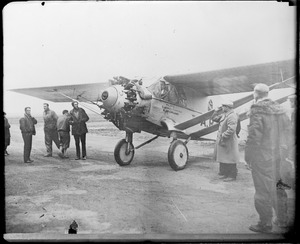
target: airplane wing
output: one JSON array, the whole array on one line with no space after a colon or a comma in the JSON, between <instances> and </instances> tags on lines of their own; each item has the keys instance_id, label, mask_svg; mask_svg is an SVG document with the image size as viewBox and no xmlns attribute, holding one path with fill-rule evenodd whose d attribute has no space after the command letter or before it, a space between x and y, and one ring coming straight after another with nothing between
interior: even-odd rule
<instances>
[{"instance_id":1,"label":"airplane wing","mask_svg":"<svg viewBox=\"0 0 300 244\"><path fill-rule=\"evenodd\" d=\"M198 73L178 75L168 75L164 77L165 80L176 85L180 85L184 87L189 87L206 96L233 93L253 91L254 83L264 83L268 85L287 79L295 75L295 70L296 64L295 60L285 60L283 61L273 62L255 65L237 67L233 68L211 71ZM276 87L279 88L287 87L283 84L282 87Z\"/></svg>"},{"instance_id":2,"label":"airplane wing","mask_svg":"<svg viewBox=\"0 0 300 244\"><path fill-rule=\"evenodd\" d=\"M200 130L189 135L190 136L192 140L201 140L201 137L211 133L217 131L219 127L219 124L213 124L213 125ZM246 112L239 114L239 117L240 121L246 120L248 118L247 113L248 112ZM274 100L280 104L286 101L289 95L285 96L276 100Z\"/></svg>"},{"instance_id":3,"label":"airplane wing","mask_svg":"<svg viewBox=\"0 0 300 244\"><path fill-rule=\"evenodd\" d=\"M83 101L87 100L90 101L100 101L101 92L110 85L107 83L88 83L90 84L69 85L59 86L43 87L29 88L13 89L9 90L12 91L23 94L54 102L68 102L72 99Z\"/></svg>"},{"instance_id":4,"label":"airplane wing","mask_svg":"<svg viewBox=\"0 0 300 244\"><path fill-rule=\"evenodd\" d=\"M198 116L194 118L181 123L176 125L175 128L180 130L184 130L195 125L207 120L210 118L215 110L211 110ZM242 98L233 101L233 108L236 108L252 100L253 100L253 93ZM285 80L281 82L275 83L269 86L270 91L271 90L280 87L290 81L294 79L294 77L292 77L290 78Z\"/></svg>"}]
</instances>

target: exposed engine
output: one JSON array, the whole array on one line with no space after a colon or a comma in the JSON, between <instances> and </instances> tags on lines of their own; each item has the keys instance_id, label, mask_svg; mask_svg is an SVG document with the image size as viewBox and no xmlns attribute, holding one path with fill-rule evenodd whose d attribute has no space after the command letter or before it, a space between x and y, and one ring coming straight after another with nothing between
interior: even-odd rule
<instances>
[{"instance_id":1,"label":"exposed engine","mask_svg":"<svg viewBox=\"0 0 300 244\"><path fill-rule=\"evenodd\" d=\"M139 95L137 86L141 86L141 80L130 80L124 77L114 77L114 80L110 80L110 84L113 85L107 89L102 93L101 97L103 104L102 108L106 109L102 112L103 117L116 125L115 126L122 130L126 129L126 121L133 116L140 116L143 112L144 106L138 106L142 100Z\"/></svg>"}]
</instances>

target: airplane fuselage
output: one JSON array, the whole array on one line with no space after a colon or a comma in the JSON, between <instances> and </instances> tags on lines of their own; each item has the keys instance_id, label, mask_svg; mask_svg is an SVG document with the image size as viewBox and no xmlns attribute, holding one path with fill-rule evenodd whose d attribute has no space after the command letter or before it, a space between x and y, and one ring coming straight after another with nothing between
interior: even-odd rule
<instances>
[{"instance_id":1,"label":"airplane fuselage","mask_svg":"<svg viewBox=\"0 0 300 244\"><path fill-rule=\"evenodd\" d=\"M123 86L119 85L115 85L106 89L102 94L103 107L105 108L106 118L112 122L121 130L128 130L134 132L139 132L143 131L162 136L170 136L171 133L175 131L179 132L179 137L186 138L186 131L182 131L182 133L175 128L176 123L180 123L193 118L201 114L201 113L185 107L171 103L155 97L143 86L134 87L130 90L125 90ZM189 132L198 130L202 127L198 125L193 128L189 128ZM146 91L148 96L144 96Z\"/></svg>"}]
</instances>

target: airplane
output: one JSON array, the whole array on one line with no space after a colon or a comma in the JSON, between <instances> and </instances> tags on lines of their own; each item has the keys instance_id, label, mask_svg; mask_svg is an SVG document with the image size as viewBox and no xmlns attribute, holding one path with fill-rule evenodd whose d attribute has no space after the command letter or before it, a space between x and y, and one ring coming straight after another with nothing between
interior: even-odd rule
<instances>
[{"instance_id":1,"label":"airplane","mask_svg":"<svg viewBox=\"0 0 300 244\"><path fill-rule=\"evenodd\" d=\"M203 137L218 130L218 124L211 123L210 119L215 109L213 104L221 104L220 95L248 93L242 97L233 101L235 109L253 100L253 89L256 83L264 83L268 85L270 90L290 87L295 88L295 60L284 60L280 61L196 73L176 75L167 75L156 79L148 80L143 78L139 79L131 79L121 76L114 77L107 83L94 83L75 85L13 89L12 91L54 102L66 102L75 101L93 104L99 108L102 116L113 124L120 130L125 131L125 138L120 140L116 145L114 151L115 161L121 166L129 165L132 161L136 150L160 137L167 137L172 139L168 151L168 161L171 168L176 171L186 168L189 156L187 144L190 140L211 140ZM153 138L135 147L133 143L133 135L143 131L155 135ZM246 112L238 114L241 121L247 119ZM288 95L276 100L280 103L286 101Z\"/></svg>"}]
</instances>

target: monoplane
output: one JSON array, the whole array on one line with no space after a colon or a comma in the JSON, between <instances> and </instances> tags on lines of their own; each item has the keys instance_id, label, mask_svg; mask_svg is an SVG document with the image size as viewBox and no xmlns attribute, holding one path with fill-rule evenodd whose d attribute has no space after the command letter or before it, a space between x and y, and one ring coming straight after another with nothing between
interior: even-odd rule
<instances>
[{"instance_id":1,"label":"monoplane","mask_svg":"<svg viewBox=\"0 0 300 244\"><path fill-rule=\"evenodd\" d=\"M75 85L14 89L12 91L55 102L68 102L73 100L90 103L99 107L102 115L119 129L125 132L125 137L116 144L114 151L115 160L121 166L129 165L132 161L136 150L160 137L167 137L171 138L168 154L168 163L175 171L184 169L187 164L189 156L187 144L191 140L208 140L204 137L218 129L218 124L213 124L210 119L212 114L221 103L220 96L228 94L248 92L248 94L233 101L235 109L253 100L252 90L256 83L266 83L271 89L286 88L295 85L295 59L282 61L203 72L179 75L167 75L154 80L138 79L133 79L117 76L105 83L95 83ZM133 135L143 131L156 136L136 147L133 144ZM247 119L246 112L239 114L240 120ZM284 96L276 100L280 103L284 102L288 96Z\"/></svg>"}]
</instances>

